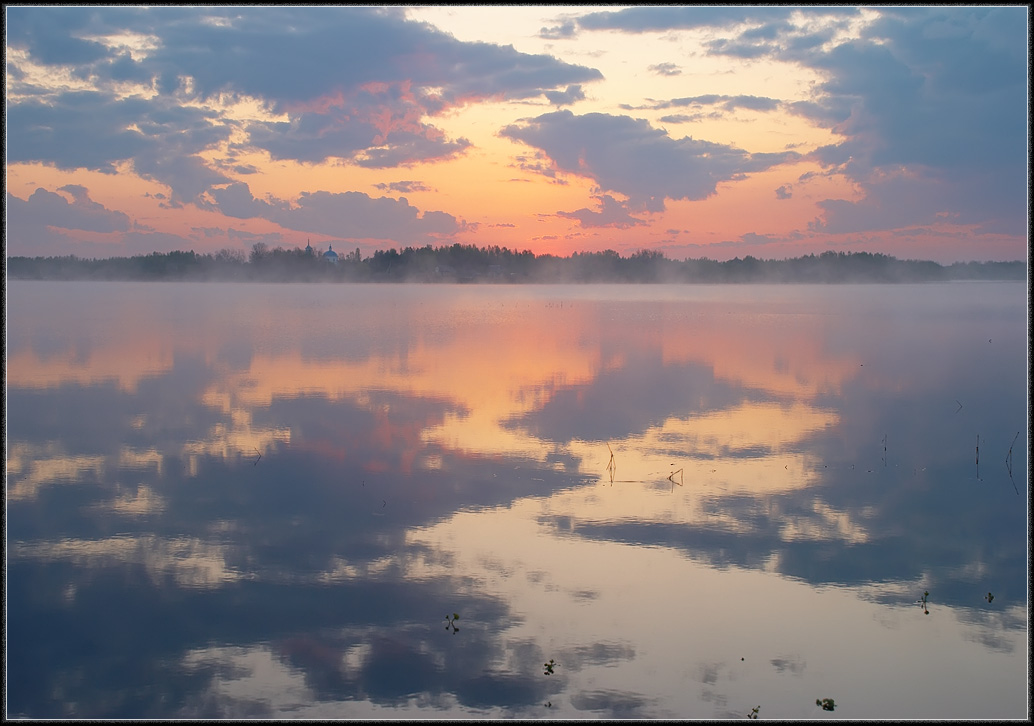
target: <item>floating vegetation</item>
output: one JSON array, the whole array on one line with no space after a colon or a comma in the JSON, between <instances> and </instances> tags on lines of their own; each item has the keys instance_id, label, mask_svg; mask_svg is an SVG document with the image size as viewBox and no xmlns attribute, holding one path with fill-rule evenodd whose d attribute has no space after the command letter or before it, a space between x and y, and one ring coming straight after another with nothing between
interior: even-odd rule
<instances>
[{"instance_id":1,"label":"floating vegetation","mask_svg":"<svg viewBox=\"0 0 1034 726\"><path fill-rule=\"evenodd\" d=\"M758 713L761 706L755 706L747 716L748 719L758 719L759 717Z\"/></svg>"},{"instance_id":2,"label":"floating vegetation","mask_svg":"<svg viewBox=\"0 0 1034 726\"><path fill-rule=\"evenodd\" d=\"M446 617L446 630L452 630L454 635L459 629L455 624L460 618L457 612L451 615Z\"/></svg>"},{"instance_id":3,"label":"floating vegetation","mask_svg":"<svg viewBox=\"0 0 1034 726\"><path fill-rule=\"evenodd\" d=\"M835 710L835 704L834 699L830 698L824 698L820 699L816 699L816 705L821 706L822 709L826 711L831 711L831 712Z\"/></svg>"},{"instance_id":4,"label":"floating vegetation","mask_svg":"<svg viewBox=\"0 0 1034 726\"><path fill-rule=\"evenodd\" d=\"M921 605L924 611L924 614L930 614L927 606L928 602L929 592L925 590L922 597L916 601L916 605L917 604Z\"/></svg>"},{"instance_id":5,"label":"floating vegetation","mask_svg":"<svg viewBox=\"0 0 1034 726\"><path fill-rule=\"evenodd\" d=\"M551 658L548 662L544 664L544 675L554 675L554 667L557 665L554 659Z\"/></svg>"},{"instance_id":6,"label":"floating vegetation","mask_svg":"<svg viewBox=\"0 0 1034 726\"><path fill-rule=\"evenodd\" d=\"M994 595L990 592L988 592L984 599L989 603L990 603L994 600Z\"/></svg>"}]
</instances>

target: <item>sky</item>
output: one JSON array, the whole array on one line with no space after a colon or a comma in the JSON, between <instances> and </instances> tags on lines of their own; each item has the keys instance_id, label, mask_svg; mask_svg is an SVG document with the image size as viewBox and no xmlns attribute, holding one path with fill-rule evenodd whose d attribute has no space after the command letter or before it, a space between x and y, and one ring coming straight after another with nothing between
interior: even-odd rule
<instances>
[{"instance_id":1,"label":"sky","mask_svg":"<svg viewBox=\"0 0 1034 726\"><path fill-rule=\"evenodd\" d=\"M202 253L270 247L373 251L458 244L567 256L576 252L653 250L671 259L786 258L829 251L878 253L941 262L1027 259L1029 148L1028 8L1024 6L532 6L45 7L8 5L6 11L6 255L108 257L186 250Z\"/></svg>"}]
</instances>

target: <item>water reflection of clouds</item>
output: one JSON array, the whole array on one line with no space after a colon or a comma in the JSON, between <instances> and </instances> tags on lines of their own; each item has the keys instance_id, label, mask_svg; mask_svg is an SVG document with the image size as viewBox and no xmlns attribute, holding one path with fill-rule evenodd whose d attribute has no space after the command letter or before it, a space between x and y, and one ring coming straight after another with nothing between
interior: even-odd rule
<instances>
[{"instance_id":1,"label":"water reflection of clouds","mask_svg":"<svg viewBox=\"0 0 1034 726\"><path fill-rule=\"evenodd\" d=\"M151 535L141 536L120 536L96 540L87 540L66 538L54 541L14 542L8 555L11 560L32 560L45 563L50 562L65 561L86 569L109 567L114 564L142 566L155 584L161 584L168 575L181 587L202 588L218 587L240 579L243 574L227 566L227 547L215 543L183 537L169 539Z\"/></svg>"},{"instance_id":2,"label":"water reflection of clouds","mask_svg":"<svg viewBox=\"0 0 1034 726\"><path fill-rule=\"evenodd\" d=\"M765 599L764 621L814 611L815 584L847 583L874 640L909 616L887 611L925 585L960 619L959 632L983 650L1011 654L1026 623L1015 583L996 587L1001 615L983 615L966 600L991 577L1023 571L1022 552L1008 544L1021 517L986 495L978 502L954 470L957 457L913 474L908 456L940 451L927 442L964 433L961 417L929 425L929 401L903 382L924 380L918 368L888 375L866 358L863 377L850 346L835 355L824 347L836 334L822 315L748 317L729 329L651 302L629 312L589 302L550 307L518 295L489 310L481 302L431 303L408 319L396 308L363 304L351 315L314 312L303 330L290 327L291 305L249 312L237 339L223 310L194 336L168 315L141 335L143 351L174 350L168 370L152 354L129 355L140 375L99 353L106 343L128 352L132 335L113 332L87 356L66 354L67 377L31 378L25 357L11 386L8 503L16 507L10 554L19 624L41 608L61 630L89 618L114 597L166 622L167 643L144 656L179 665L139 676L191 692L184 716L392 717L402 715L681 717L689 701L742 717L753 704L737 704L729 658L756 637L767 645L766 668L797 675L796 643L759 630L756 596ZM686 694L684 678L698 664L712 664L716 675L705 691ZM47 657L27 635L13 643L18 661L42 669ZM1001 399L1001 382L980 380L965 401ZM18 680L19 693L40 693L79 668L74 654L66 670L37 687ZM153 637L152 626L140 620L123 624L126 643ZM439 618L456 607L464 612L459 635L446 634ZM972 521L946 537L936 531L962 508ZM844 618L836 627L816 623L820 637L836 638L852 628ZM893 462L883 468L878 444L889 429ZM553 657L561 664L554 679L543 679L540 664ZM92 704L97 680L79 685L79 698ZM822 658L808 655L808 672L823 672ZM736 583L743 570L767 579ZM799 585L788 594L775 574ZM63 353L49 350L53 372Z\"/></svg>"}]
</instances>

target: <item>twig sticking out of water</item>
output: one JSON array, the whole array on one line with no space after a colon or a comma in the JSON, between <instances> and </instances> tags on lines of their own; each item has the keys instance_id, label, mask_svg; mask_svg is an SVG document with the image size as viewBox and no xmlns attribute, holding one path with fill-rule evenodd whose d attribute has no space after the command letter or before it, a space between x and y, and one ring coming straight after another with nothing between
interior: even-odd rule
<instances>
[{"instance_id":1,"label":"twig sticking out of water","mask_svg":"<svg viewBox=\"0 0 1034 726\"><path fill-rule=\"evenodd\" d=\"M977 435L976 440L976 470L977 480L980 481L979 472L979 435Z\"/></svg>"},{"instance_id":2,"label":"twig sticking out of water","mask_svg":"<svg viewBox=\"0 0 1034 726\"><path fill-rule=\"evenodd\" d=\"M1008 472L1016 494L1019 495L1019 492L1013 477L1012 464L1013 448L1017 439L1020 434L1019 430L1010 446L1005 460Z\"/></svg>"},{"instance_id":3,"label":"twig sticking out of water","mask_svg":"<svg viewBox=\"0 0 1034 726\"><path fill-rule=\"evenodd\" d=\"M610 482L612 486L614 482L614 476L616 468L613 452L608 442L607 445L608 449L610 452L610 459L607 468L610 474Z\"/></svg>"},{"instance_id":4,"label":"twig sticking out of water","mask_svg":"<svg viewBox=\"0 0 1034 726\"><path fill-rule=\"evenodd\" d=\"M668 478L672 483L672 493L674 490L674 485L677 484L680 486L684 486L684 468L680 468L679 470L674 471L670 474ZM677 483L674 479L674 477L677 474L681 477Z\"/></svg>"},{"instance_id":5,"label":"twig sticking out of water","mask_svg":"<svg viewBox=\"0 0 1034 726\"><path fill-rule=\"evenodd\" d=\"M887 465L887 434L883 438L883 464L885 468Z\"/></svg>"},{"instance_id":6,"label":"twig sticking out of water","mask_svg":"<svg viewBox=\"0 0 1034 726\"><path fill-rule=\"evenodd\" d=\"M957 398L956 401L958 403L958 407L956 411L955 412L956 414L960 411L962 410L963 406L958 400Z\"/></svg>"}]
</instances>

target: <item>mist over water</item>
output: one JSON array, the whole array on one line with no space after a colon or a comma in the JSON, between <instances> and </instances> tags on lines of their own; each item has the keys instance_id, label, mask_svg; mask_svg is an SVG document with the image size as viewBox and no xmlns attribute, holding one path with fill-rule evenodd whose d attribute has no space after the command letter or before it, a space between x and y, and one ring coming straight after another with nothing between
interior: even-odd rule
<instances>
[{"instance_id":1,"label":"mist over water","mask_svg":"<svg viewBox=\"0 0 1034 726\"><path fill-rule=\"evenodd\" d=\"M243 285L11 281L7 301L7 695L9 716L112 718L742 718L759 704L761 718L1024 718L1027 714L1028 543L1027 290L1021 282L962 282L913 285ZM835 698L835 715L814 701Z\"/></svg>"}]
</instances>

